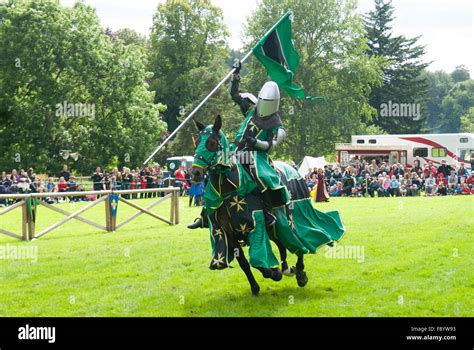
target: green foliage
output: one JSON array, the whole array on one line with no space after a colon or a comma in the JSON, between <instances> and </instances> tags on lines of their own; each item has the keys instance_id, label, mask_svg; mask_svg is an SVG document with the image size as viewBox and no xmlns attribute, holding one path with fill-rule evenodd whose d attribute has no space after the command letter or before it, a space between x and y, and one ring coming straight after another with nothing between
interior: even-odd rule
<instances>
[{"instance_id":1,"label":"green foliage","mask_svg":"<svg viewBox=\"0 0 474 350\"><path fill-rule=\"evenodd\" d=\"M441 104L443 99L449 92L453 85L451 75L443 71L437 71L433 72L425 71L422 74L428 83L427 100L426 104L427 110L426 128L428 132L439 132L442 126L441 116L442 110Z\"/></svg>"},{"instance_id":2,"label":"green foliage","mask_svg":"<svg viewBox=\"0 0 474 350\"><path fill-rule=\"evenodd\" d=\"M463 65L459 65L461 66L456 66L455 70L451 73L451 77L454 82L456 83L468 80L470 79L470 73L467 67Z\"/></svg>"},{"instance_id":3,"label":"green foliage","mask_svg":"<svg viewBox=\"0 0 474 350\"><path fill-rule=\"evenodd\" d=\"M225 59L227 54L226 38L228 34L224 24L222 10L211 4L211 0L170 0L160 4L154 17L151 35L150 70L154 73L151 84L152 91L156 91L156 100L164 101L168 107L163 119L167 122L169 132L173 130L179 125L178 117L183 114L186 105L196 103L196 98L201 97L204 91L199 89L200 77L198 73L210 68L216 58Z\"/></svg>"},{"instance_id":4,"label":"green foliage","mask_svg":"<svg viewBox=\"0 0 474 350\"><path fill-rule=\"evenodd\" d=\"M474 107L471 107L464 116L462 116L460 120L461 126L460 130L461 132L465 132L474 133Z\"/></svg>"},{"instance_id":5,"label":"green foliage","mask_svg":"<svg viewBox=\"0 0 474 350\"><path fill-rule=\"evenodd\" d=\"M446 97L443 98L441 105L441 121L440 132L459 132L461 129L461 118L469 115L470 111L474 105L474 80L467 80L455 84ZM469 128L465 123L469 120L464 119L464 126Z\"/></svg>"},{"instance_id":6,"label":"green foliage","mask_svg":"<svg viewBox=\"0 0 474 350\"><path fill-rule=\"evenodd\" d=\"M79 161L70 163L73 169L87 173L97 165L106 166L114 156L122 161L126 158L138 165L143 159L143 155L150 151L164 130L164 125L159 117L159 112L165 110L163 105L153 103L154 94L148 90L145 53L136 46L128 45L107 35L101 27L94 9L79 2L72 8L65 8L51 1L33 1L29 3L15 0L0 6L0 41L2 48L0 56L0 147L2 156L0 168L33 166L39 171L57 172L63 161L59 156L60 150L67 149L80 153ZM79 105L87 104L89 113L66 113L58 108L65 104ZM14 161L15 152L20 154L22 160L19 164Z\"/></svg>"},{"instance_id":7,"label":"green foliage","mask_svg":"<svg viewBox=\"0 0 474 350\"><path fill-rule=\"evenodd\" d=\"M409 39L403 36L393 36L391 24L394 17L394 9L390 0L375 0L375 10L369 12L365 18L365 29L368 41L368 47L367 54L371 57L382 57L390 63L384 69L383 85L372 89L370 96L370 103L373 108L379 110L382 104L395 103L421 104L421 116L418 121L413 118L386 118L378 116L372 120L374 124L381 127L389 133L397 134L404 133L415 133L420 131L425 124L426 117L425 106L427 84L421 73L429 65L421 60L425 52L424 47L417 44L419 37Z\"/></svg>"},{"instance_id":8,"label":"green foliage","mask_svg":"<svg viewBox=\"0 0 474 350\"><path fill-rule=\"evenodd\" d=\"M470 79L469 71L463 66L458 66L454 71L449 74L443 71L430 72L426 71L423 74L427 81L429 86L427 97L427 131L436 133L441 132L459 132L469 130L469 109L474 106L474 87L473 89L474 80Z\"/></svg>"},{"instance_id":9,"label":"green foliage","mask_svg":"<svg viewBox=\"0 0 474 350\"><path fill-rule=\"evenodd\" d=\"M291 7L294 14L294 20L292 26L295 46L301 57L301 64L294 79L296 85L304 87L308 95L327 97L324 102L317 103L293 99L283 95L280 109L286 131L289 136L283 145L276 150L278 157L299 161L306 155L323 155L334 152L334 142L347 142L352 134L365 129L364 122L370 120L376 111L366 101L372 87L380 82L384 61L378 58L369 58L365 53L367 47L361 19L356 12L356 1L341 2L332 0L291 1L264 0L247 22L245 31L248 48L252 47L271 26ZM249 75L243 79L243 87L256 95L266 79L263 67L256 60L252 60L248 65Z\"/></svg>"}]
</instances>

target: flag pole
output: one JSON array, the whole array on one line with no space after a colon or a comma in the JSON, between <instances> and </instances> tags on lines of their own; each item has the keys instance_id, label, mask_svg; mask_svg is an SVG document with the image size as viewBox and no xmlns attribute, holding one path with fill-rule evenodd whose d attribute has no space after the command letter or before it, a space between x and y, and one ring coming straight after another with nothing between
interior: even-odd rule
<instances>
[{"instance_id":1,"label":"flag pole","mask_svg":"<svg viewBox=\"0 0 474 350\"><path fill-rule=\"evenodd\" d=\"M204 104L217 90L222 84L226 82L229 77L234 73L235 69L234 67L214 88L193 110L181 123L154 151L149 157L145 160L144 165L146 165L160 149L164 147L169 141L193 116ZM245 62L252 53L252 49L239 61Z\"/></svg>"}]
</instances>

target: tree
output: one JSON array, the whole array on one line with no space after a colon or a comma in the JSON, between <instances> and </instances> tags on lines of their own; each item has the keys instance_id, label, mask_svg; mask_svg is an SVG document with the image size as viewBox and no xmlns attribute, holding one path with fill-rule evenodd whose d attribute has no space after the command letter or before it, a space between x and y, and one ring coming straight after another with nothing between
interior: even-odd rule
<instances>
[{"instance_id":1,"label":"tree","mask_svg":"<svg viewBox=\"0 0 474 350\"><path fill-rule=\"evenodd\" d=\"M456 83L468 80L470 79L470 74L469 70L466 66L462 65L458 66L456 66L454 71L451 73L451 77L454 82L455 83Z\"/></svg>"},{"instance_id":2,"label":"tree","mask_svg":"<svg viewBox=\"0 0 474 350\"><path fill-rule=\"evenodd\" d=\"M440 117L441 121L440 132L455 133L461 131L461 127L469 129L470 128L469 123L470 110L474 104L474 80L468 80L457 83L449 92L447 96L443 98L441 105L441 113Z\"/></svg>"},{"instance_id":3,"label":"tree","mask_svg":"<svg viewBox=\"0 0 474 350\"><path fill-rule=\"evenodd\" d=\"M155 100L165 101L167 109L163 117L167 124L169 131L173 131L179 124L178 118L191 110L184 109L186 105L196 103L196 98L202 96L202 91L197 91L200 77L195 74L194 69L202 70L209 66L217 57L223 61L227 56L227 47L226 43L227 31L223 21L223 15L221 9L211 4L211 0L168 0L158 6L157 12L154 16L151 37L150 69L154 74L151 85L152 90L156 91Z\"/></svg>"},{"instance_id":4,"label":"tree","mask_svg":"<svg viewBox=\"0 0 474 350\"><path fill-rule=\"evenodd\" d=\"M166 128L159 115L165 106L153 102L154 96L145 81L150 76L146 70L146 58L141 50L131 45L125 46L122 42L107 35L101 27L94 9L79 2L72 8L65 8L51 1L37 1L27 2L16 0L0 5L0 92L0 138L1 168L33 166L39 171L58 172L63 161L59 156L60 151L69 149L80 154L79 160L70 165L85 174L97 165L106 166L118 161L139 165Z\"/></svg>"},{"instance_id":5,"label":"tree","mask_svg":"<svg viewBox=\"0 0 474 350\"><path fill-rule=\"evenodd\" d=\"M441 104L444 97L447 96L453 85L453 81L451 75L443 71L437 71L433 72L425 71L422 74L428 85L426 108L427 115L426 120L426 131L432 133L440 132L443 122L441 118L442 108Z\"/></svg>"},{"instance_id":6,"label":"tree","mask_svg":"<svg viewBox=\"0 0 474 350\"><path fill-rule=\"evenodd\" d=\"M427 86L426 81L421 74L423 69L427 67L428 63L421 61L425 51L423 46L417 44L419 37L409 39L403 36L393 36L391 24L394 17L394 9L390 0L375 0L375 10L369 12L365 17L365 29L368 40L368 47L367 54L371 57L383 57L390 63L384 70L383 85L372 90L370 97L370 105L379 110L383 104L393 103L402 104L419 104L422 109L422 116L424 111ZM395 118L387 118L380 115L373 119L374 124L380 126L389 133L415 133L420 131L424 125L426 117L418 118L403 117Z\"/></svg>"},{"instance_id":7,"label":"tree","mask_svg":"<svg viewBox=\"0 0 474 350\"><path fill-rule=\"evenodd\" d=\"M460 132L474 133L474 107L470 107L466 114L465 115L461 117L461 125Z\"/></svg>"},{"instance_id":8,"label":"tree","mask_svg":"<svg viewBox=\"0 0 474 350\"><path fill-rule=\"evenodd\" d=\"M364 55L367 48L361 17L356 13L356 1L343 2L333 0L288 1L264 0L247 22L245 30L247 49L251 48L262 36L290 7L293 11L293 35L295 46L301 57L301 63L294 79L296 85L305 87L308 95L323 95L327 100L318 103L294 99L282 94L280 110L288 136L282 146L276 149L276 157L299 161L306 155L326 155L334 152L335 142L347 142L352 134L365 131L366 127L362 120L370 120L375 111L368 103L368 96L373 86L380 82L382 60ZM256 95L266 79L263 66L254 59L246 65L250 74L243 79L243 88Z\"/></svg>"}]
</instances>

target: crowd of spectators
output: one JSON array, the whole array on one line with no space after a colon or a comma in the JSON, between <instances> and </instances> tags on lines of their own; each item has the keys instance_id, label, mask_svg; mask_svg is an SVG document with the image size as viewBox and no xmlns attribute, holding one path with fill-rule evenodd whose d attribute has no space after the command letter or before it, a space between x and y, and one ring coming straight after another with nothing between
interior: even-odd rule
<instances>
[{"instance_id":1,"label":"crowd of spectators","mask_svg":"<svg viewBox=\"0 0 474 350\"><path fill-rule=\"evenodd\" d=\"M359 197L364 196L377 197L410 196L465 195L474 194L474 184L473 175L462 163L456 168L448 164L443 160L439 166L435 166L432 162L428 162L422 166L418 157L410 166L402 167L400 163L390 164L373 160L369 162L356 158L345 168L338 163L319 169L315 168L308 173L305 178L310 192L318 185L318 171L322 178L328 194L333 197L344 196ZM61 192L79 192L89 190L99 191L104 190L117 190L150 189L171 186L179 186L184 194L189 194L190 198L189 204L202 205L203 184L192 185L184 166L181 166L171 174L157 164L141 168L137 167L133 169L124 166L120 171L116 166L110 171L97 167L94 173L84 181L77 182L76 177L69 172L68 166L64 165L62 171L55 177L40 176L36 175L33 168L18 170L14 169L9 173L3 170L0 179L0 194L44 193ZM161 195L155 192L145 192L138 194L123 194L124 198L151 198ZM69 201L94 200L96 195L89 196L70 196L66 197ZM0 199L0 206L6 206L17 201L12 199ZM46 200L50 202L56 202L62 199L56 197ZM164 178L167 172L169 177Z\"/></svg>"},{"instance_id":2,"label":"crowd of spectators","mask_svg":"<svg viewBox=\"0 0 474 350\"><path fill-rule=\"evenodd\" d=\"M159 164L155 164L157 165L131 169L127 167L123 167L120 171L116 166L110 171L97 167L94 173L89 177L81 177L81 181L77 182L76 177L70 173L67 165L64 165L62 170L56 177L50 176L42 176L36 175L32 167L27 170L21 169L18 172L15 168L9 173L3 170L0 180L0 194L52 193L55 192L79 192L88 191L150 189L166 187L171 185L180 187L185 194L191 186L189 178L184 166L181 166L171 174L161 168ZM63 199L60 197L45 198L49 202L55 202L63 200L76 201L82 200L86 201L95 199L96 195L87 195L85 196L68 196ZM155 192L146 192L130 194L123 194L123 198L150 198L162 195ZM0 206L5 206L18 201L13 199L0 199ZM168 173L168 179L164 176Z\"/></svg>"},{"instance_id":3,"label":"crowd of spectators","mask_svg":"<svg viewBox=\"0 0 474 350\"><path fill-rule=\"evenodd\" d=\"M413 163L403 168L400 163L390 164L383 162L377 163L376 159L369 162L355 158L348 166L342 167L339 163L319 169L315 168L308 173L305 178L310 192L318 183L318 170L323 173L324 184L329 195L333 197L345 196L358 197L373 197L416 196L423 195L427 196L464 195L474 194L474 182L472 173L461 163L457 168L448 164L443 160L437 167L430 161L422 166L419 158L415 159Z\"/></svg>"}]
</instances>

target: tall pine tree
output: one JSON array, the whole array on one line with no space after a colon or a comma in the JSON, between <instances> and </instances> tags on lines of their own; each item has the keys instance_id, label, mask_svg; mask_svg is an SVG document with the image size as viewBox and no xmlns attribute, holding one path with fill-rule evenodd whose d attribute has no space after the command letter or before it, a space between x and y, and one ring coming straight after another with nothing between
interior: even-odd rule
<instances>
[{"instance_id":1,"label":"tall pine tree","mask_svg":"<svg viewBox=\"0 0 474 350\"><path fill-rule=\"evenodd\" d=\"M382 57L389 62L384 71L383 86L373 88L369 99L370 103L378 112L377 117L372 120L373 124L382 128L389 133L393 134L408 133L418 133L424 128L426 118L424 114L427 86L427 82L420 74L429 63L423 62L422 57L425 52L424 47L417 44L419 37L409 39L404 36L393 36L391 23L394 18L394 8L389 0L375 0L375 10L369 12L365 17L365 28L368 41L368 55ZM405 115L396 115L396 113L389 113L390 116L384 115L383 108L390 104L390 100L392 105L398 104L399 108L402 104L421 105L421 116Z\"/></svg>"}]
</instances>

